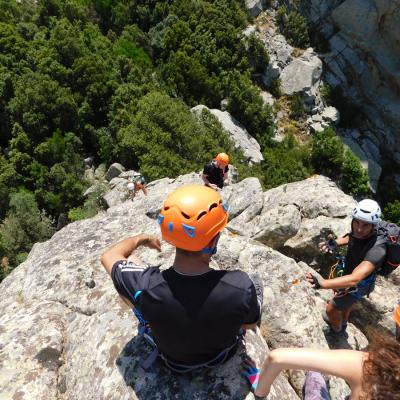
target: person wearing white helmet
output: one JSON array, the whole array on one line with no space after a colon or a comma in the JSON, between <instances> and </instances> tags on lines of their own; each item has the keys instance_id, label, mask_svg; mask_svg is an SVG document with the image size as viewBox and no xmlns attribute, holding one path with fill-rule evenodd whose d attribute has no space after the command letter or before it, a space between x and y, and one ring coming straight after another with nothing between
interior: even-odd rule
<instances>
[{"instance_id":1,"label":"person wearing white helmet","mask_svg":"<svg viewBox=\"0 0 400 400\"><path fill-rule=\"evenodd\" d=\"M386 244L377 242L377 226L381 220L381 209L376 201L369 199L364 199L357 204L352 213L351 232L343 237L318 244L322 252L334 252L338 246L347 246L347 252L343 266L341 276L331 279L322 279L310 273L306 273L306 278L315 289L333 289L335 294L326 307L326 313L323 317L329 328L326 333L334 334L345 333L352 306L358 301L373 291L376 278L375 271L383 265L386 255Z\"/></svg>"},{"instance_id":2,"label":"person wearing white helmet","mask_svg":"<svg viewBox=\"0 0 400 400\"><path fill-rule=\"evenodd\" d=\"M143 191L144 195L148 196L148 191L146 187L146 181L142 174L135 174L137 175L133 175L131 181L127 184L128 194L128 199L133 200L137 193L141 190Z\"/></svg>"}]
</instances>

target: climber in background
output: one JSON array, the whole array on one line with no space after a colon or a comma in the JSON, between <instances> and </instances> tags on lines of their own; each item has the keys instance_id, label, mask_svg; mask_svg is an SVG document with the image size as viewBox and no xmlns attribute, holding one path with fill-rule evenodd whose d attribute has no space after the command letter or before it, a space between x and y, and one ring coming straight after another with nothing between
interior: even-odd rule
<instances>
[{"instance_id":1,"label":"climber in background","mask_svg":"<svg viewBox=\"0 0 400 400\"><path fill-rule=\"evenodd\" d=\"M381 333L375 333L367 352L351 350L336 350L304 348L284 348L272 350L266 357L261 372L251 359L246 360L244 374L252 387L256 399L266 399L273 383L281 371L287 369L308 370L304 390L304 400L330 400L329 392L325 381L321 373L335 376L344 379L350 387L351 395L346 399L353 400L400 400L400 343L389 336Z\"/></svg>"},{"instance_id":2,"label":"climber in background","mask_svg":"<svg viewBox=\"0 0 400 400\"><path fill-rule=\"evenodd\" d=\"M228 182L228 172L229 168L228 166L230 161L229 156L225 153L219 153L211 162L205 165L202 174L202 178L206 186L210 187L215 190L222 189Z\"/></svg>"},{"instance_id":3,"label":"climber in background","mask_svg":"<svg viewBox=\"0 0 400 400\"><path fill-rule=\"evenodd\" d=\"M322 252L335 252L338 246L347 246L347 252L341 273L342 276L331 279L322 279L311 273L306 273L306 278L315 289L333 289L335 294L326 307L326 314L322 315L329 328L327 333L334 334L341 334L345 333L352 306L374 290L377 269L383 265L386 255L386 244L377 242L377 225L381 220L381 210L377 202L368 198L359 202L352 212L351 232L347 235L336 240L331 240L318 244Z\"/></svg>"},{"instance_id":4,"label":"climber in background","mask_svg":"<svg viewBox=\"0 0 400 400\"><path fill-rule=\"evenodd\" d=\"M101 260L106 270L111 276L117 291L127 304L134 306L134 312L140 322L139 331L154 347L154 351L142 365L143 369L148 369L159 355L167 367L177 372L188 372L199 368L216 366L226 361L235 353L242 337L242 330L256 327L261 315L263 287L262 283L256 275L252 279L245 273L239 270L215 270L210 267L211 258L216 252L220 234L228 222L228 206L222 202L220 195L216 191L202 185L192 185L178 189L167 197L161 209L157 220L161 229L162 238L176 248L175 259L171 267L162 271L157 267L150 267L142 263L133 252L141 246L161 251L160 241L154 236L143 234L126 239L113 246L102 255Z\"/></svg>"},{"instance_id":5,"label":"climber in background","mask_svg":"<svg viewBox=\"0 0 400 400\"><path fill-rule=\"evenodd\" d=\"M137 193L141 190L143 191L144 195L148 196L148 191L146 187L146 181L143 175L139 174L134 174L131 179L129 183L128 181L127 187L128 191L128 199L133 200Z\"/></svg>"}]
</instances>

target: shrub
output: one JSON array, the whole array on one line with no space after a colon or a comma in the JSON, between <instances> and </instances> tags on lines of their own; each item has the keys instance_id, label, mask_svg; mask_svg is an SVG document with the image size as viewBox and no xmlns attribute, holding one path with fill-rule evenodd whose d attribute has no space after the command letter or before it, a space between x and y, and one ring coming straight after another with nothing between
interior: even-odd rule
<instances>
[{"instance_id":1,"label":"shrub","mask_svg":"<svg viewBox=\"0 0 400 400\"><path fill-rule=\"evenodd\" d=\"M301 93L295 93L291 96L290 107L290 117L295 119L299 119L305 116L306 114L306 108Z\"/></svg>"},{"instance_id":2,"label":"shrub","mask_svg":"<svg viewBox=\"0 0 400 400\"><path fill-rule=\"evenodd\" d=\"M276 79L273 79L269 88L270 93L276 98L280 98L282 96L281 81L279 78L274 78Z\"/></svg>"},{"instance_id":3,"label":"shrub","mask_svg":"<svg viewBox=\"0 0 400 400\"><path fill-rule=\"evenodd\" d=\"M309 163L310 151L307 145L302 145L298 143L293 135L289 134L283 141L270 148L264 150L263 155L265 160L262 166L263 167L264 177L263 181L264 185L267 189L281 185L285 183L302 180L310 176L313 172Z\"/></svg>"},{"instance_id":4,"label":"shrub","mask_svg":"<svg viewBox=\"0 0 400 400\"><path fill-rule=\"evenodd\" d=\"M395 201L388 203L385 207L383 211L385 221L386 220L392 222L400 226L400 200L395 200Z\"/></svg>"},{"instance_id":5,"label":"shrub","mask_svg":"<svg viewBox=\"0 0 400 400\"><path fill-rule=\"evenodd\" d=\"M354 154L351 150L347 149L344 154L344 158L342 170L342 174L341 185L344 191L351 194L355 196L363 196L367 195L370 191L369 186L369 178L367 173L365 169L361 165L359 160Z\"/></svg>"},{"instance_id":6,"label":"shrub","mask_svg":"<svg viewBox=\"0 0 400 400\"><path fill-rule=\"evenodd\" d=\"M315 135L312 143L311 158L311 162L317 172L332 178L336 178L340 176L344 159L344 146L340 139L332 128L326 128L325 130Z\"/></svg>"}]
</instances>

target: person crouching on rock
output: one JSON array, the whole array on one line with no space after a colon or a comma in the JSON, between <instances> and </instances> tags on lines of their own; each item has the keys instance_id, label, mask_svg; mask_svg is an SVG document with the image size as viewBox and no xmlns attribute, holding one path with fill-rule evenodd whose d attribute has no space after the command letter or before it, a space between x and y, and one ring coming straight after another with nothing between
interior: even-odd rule
<instances>
[{"instance_id":1,"label":"person crouching on rock","mask_svg":"<svg viewBox=\"0 0 400 400\"><path fill-rule=\"evenodd\" d=\"M219 153L214 160L204 166L202 177L205 185L215 190L221 189L227 184L228 180L229 161L229 156L225 153Z\"/></svg>"},{"instance_id":2,"label":"person crouching on rock","mask_svg":"<svg viewBox=\"0 0 400 400\"><path fill-rule=\"evenodd\" d=\"M145 369L149 368L156 357L160 357L168 368L177 372L188 372L203 367L216 366L224 362L234 354L240 342L242 330L254 328L260 319L263 289L262 282L254 278L254 283L246 273L238 270L215 270L209 267L212 255L216 253L219 237L228 220L228 206L224 204L216 191L202 185L192 185L178 189L167 197L158 217L162 238L176 248L175 259L172 267L162 271L157 267L145 266L133 253L140 245L161 251L160 240L151 235L141 234L119 242L104 253L101 258L102 263L111 277L118 292L127 303L134 307L134 311L140 322L139 332L155 344L155 350L141 366Z\"/></svg>"},{"instance_id":3,"label":"person crouching on rock","mask_svg":"<svg viewBox=\"0 0 400 400\"><path fill-rule=\"evenodd\" d=\"M344 237L337 239L333 244L328 241L319 245L322 252L333 252L337 246L347 246L347 252L343 267L342 276L332 279L322 279L310 273L306 273L306 278L315 289L333 289L335 294L326 307L326 314L322 314L329 327L328 334L345 333L352 306L374 290L376 276L376 270L381 267L385 260L386 254L386 245L377 243L377 232L376 228L381 219L381 210L377 202L368 198L358 203L352 213L351 233Z\"/></svg>"},{"instance_id":4,"label":"person crouching on rock","mask_svg":"<svg viewBox=\"0 0 400 400\"><path fill-rule=\"evenodd\" d=\"M146 187L146 181L142 174L135 176L133 176L131 182L127 183L128 195L129 200L133 200L137 193L141 190L143 191L144 195L148 196L148 191Z\"/></svg>"}]
</instances>

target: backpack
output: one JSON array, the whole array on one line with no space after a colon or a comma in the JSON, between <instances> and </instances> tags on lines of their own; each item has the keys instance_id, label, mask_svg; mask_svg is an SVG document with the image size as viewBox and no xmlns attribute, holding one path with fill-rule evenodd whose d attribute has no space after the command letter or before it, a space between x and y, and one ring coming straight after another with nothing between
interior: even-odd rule
<instances>
[{"instance_id":1,"label":"backpack","mask_svg":"<svg viewBox=\"0 0 400 400\"><path fill-rule=\"evenodd\" d=\"M386 243L386 258L384 264L377 270L377 274L383 276L387 276L395 270L400 264L400 227L393 223L381 221L378 225L377 229L378 237L376 244Z\"/></svg>"}]
</instances>

